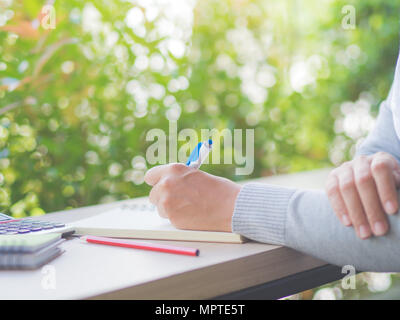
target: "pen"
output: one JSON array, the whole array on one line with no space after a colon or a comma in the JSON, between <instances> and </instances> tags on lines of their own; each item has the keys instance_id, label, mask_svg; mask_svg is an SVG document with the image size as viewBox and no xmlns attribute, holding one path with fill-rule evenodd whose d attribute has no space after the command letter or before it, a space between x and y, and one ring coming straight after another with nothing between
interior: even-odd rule
<instances>
[{"instance_id":1,"label":"pen","mask_svg":"<svg viewBox=\"0 0 400 320\"><path fill-rule=\"evenodd\" d=\"M189 157L186 163L187 166L192 167L196 169L199 169L201 165L207 157L212 148L212 143L213 143L211 139L207 140L209 141L200 142L192 152Z\"/></svg>"},{"instance_id":2,"label":"pen","mask_svg":"<svg viewBox=\"0 0 400 320\"><path fill-rule=\"evenodd\" d=\"M154 244L146 242L139 242L130 240L110 238L106 237L90 236L84 236L80 238L80 239L89 243L101 244L106 245L146 250L185 255L196 256L200 253L198 249L193 248L181 247L169 245L158 244Z\"/></svg>"}]
</instances>

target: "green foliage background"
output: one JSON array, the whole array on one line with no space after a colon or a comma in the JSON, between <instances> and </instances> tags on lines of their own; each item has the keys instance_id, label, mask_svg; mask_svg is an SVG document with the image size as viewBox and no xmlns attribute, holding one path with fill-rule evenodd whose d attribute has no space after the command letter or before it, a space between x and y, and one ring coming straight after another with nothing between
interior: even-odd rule
<instances>
[{"instance_id":1,"label":"green foliage background","mask_svg":"<svg viewBox=\"0 0 400 320\"><path fill-rule=\"evenodd\" d=\"M57 19L56 29L45 30L40 24L40 12L44 1L3 1L1 8L6 21L0 30L0 149L0 194L2 210L17 217L144 195L150 190L141 182L145 168L142 160L149 145L144 134L153 127L168 130L168 112L179 116L178 130L185 128L255 128L255 169L252 177L310 169L329 165L331 161L329 150L335 147L335 141L340 135L341 156L333 161L340 162L351 156L351 148L358 140L334 129L335 120L343 116L340 106L345 101L356 101L361 95L368 96L372 114L376 113L378 102L385 98L391 83L398 47L398 3L386 1L203 1L193 4L193 27L181 26L179 18L171 18L166 10L160 9L155 17L149 17L146 2L132 3L120 1L56 1L54 5ZM184 54L175 55L163 46L172 36L162 32L166 21L189 34L182 42L185 46ZM298 61L305 62L313 79L296 91L291 86L291 67ZM356 29L346 31L342 26L342 6L350 4L356 9ZM206 167L210 172L236 180L249 177L236 177L232 164ZM145 17L141 24L130 27L124 22L129 9L137 7ZM182 86L174 89L170 80L176 80ZM251 93L254 87L261 92L261 97ZM161 67L150 62L162 60Z\"/></svg>"},{"instance_id":2,"label":"green foliage background","mask_svg":"<svg viewBox=\"0 0 400 320\"><path fill-rule=\"evenodd\" d=\"M183 15L192 19L193 25L189 26L168 12L168 5L152 5L153 1L73 0L54 2L57 20L56 29L45 30L41 25L40 10L46 2L37 0L0 0L0 209L4 212L19 217L146 195L150 189L143 183L143 175L148 166L143 160L149 143L145 140L146 132L152 128L160 128L168 132L168 118L178 118L178 128L255 129L255 169L251 177L234 176L234 165L216 165L204 167L206 171L236 180L335 165L351 157L355 146L367 133L368 126L361 126L357 132L346 131L346 112L360 111L367 120L376 115L379 103L385 98L391 85L398 49L400 3L396 1L372 0L270 0L215 0L187 1L186 5L193 8ZM346 30L342 25L344 5L352 5L356 10L356 29ZM131 25L124 22L131 8L139 8ZM178 45L169 47L173 37L181 39Z\"/></svg>"}]
</instances>

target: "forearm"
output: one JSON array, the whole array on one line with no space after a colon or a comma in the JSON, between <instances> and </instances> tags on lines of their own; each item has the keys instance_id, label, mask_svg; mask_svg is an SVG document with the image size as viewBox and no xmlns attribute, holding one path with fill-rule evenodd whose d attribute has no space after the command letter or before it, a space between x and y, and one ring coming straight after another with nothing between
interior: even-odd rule
<instances>
[{"instance_id":1,"label":"forearm","mask_svg":"<svg viewBox=\"0 0 400 320\"><path fill-rule=\"evenodd\" d=\"M352 228L342 226L336 217L324 192L307 190L298 190L263 184L249 184L244 186L238 196L232 221L232 227L233 231L258 241L287 246L336 265L352 265L359 271L379 271L396 272L400 271L400 223L398 215L389 217L391 229L387 235L382 237L373 237L367 240L358 239Z\"/></svg>"},{"instance_id":2,"label":"forearm","mask_svg":"<svg viewBox=\"0 0 400 320\"><path fill-rule=\"evenodd\" d=\"M255 184L248 184L243 187L237 198L232 223L232 230L257 241L288 246L309 254L336 265L354 265L358 270L381 271L400 271L400 223L398 215L388 216L390 228L388 235L378 237L372 237L366 240L362 240L357 237L354 228L343 226L333 211L327 196L323 191L310 191L285 188L271 185ZM385 152L394 156L400 163L400 141L395 129L393 119L393 114L387 100L381 104L380 110L375 127L357 150L356 155L370 155L379 152Z\"/></svg>"}]
</instances>

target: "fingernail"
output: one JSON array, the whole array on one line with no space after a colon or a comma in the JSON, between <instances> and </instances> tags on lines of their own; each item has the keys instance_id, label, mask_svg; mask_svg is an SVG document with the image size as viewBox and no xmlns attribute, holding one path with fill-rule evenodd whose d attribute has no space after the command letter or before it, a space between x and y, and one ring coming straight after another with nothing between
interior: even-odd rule
<instances>
[{"instance_id":1,"label":"fingernail","mask_svg":"<svg viewBox=\"0 0 400 320\"><path fill-rule=\"evenodd\" d=\"M385 209L388 214L394 214L396 213L396 209L394 203L390 201L387 201L385 204Z\"/></svg>"},{"instance_id":2,"label":"fingernail","mask_svg":"<svg viewBox=\"0 0 400 320\"><path fill-rule=\"evenodd\" d=\"M345 226L347 226L351 225L351 221L350 220L346 214L343 214L342 217L342 221Z\"/></svg>"},{"instance_id":3,"label":"fingernail","mask_svg":"<svg viewBox=\"0 0 400 320\"><path fill-rule=\"evenodd\" d=\"M374 228L374 233L376 236L380 236L385 234L386 232L386 224L380 221L376 222L375 221Z\"/></svg>"},{"instance_id":4,"label":"fingernail","mask_svg":"<svg viewBox=\"0 0 400 320\"><path fill-rule=\"evenodd\" d=\"M359 227L359 234L362 239L364 239L368 238L371 234L370 228L368 226L364 225L363 225Z\"/></svg>"}]
</instances>

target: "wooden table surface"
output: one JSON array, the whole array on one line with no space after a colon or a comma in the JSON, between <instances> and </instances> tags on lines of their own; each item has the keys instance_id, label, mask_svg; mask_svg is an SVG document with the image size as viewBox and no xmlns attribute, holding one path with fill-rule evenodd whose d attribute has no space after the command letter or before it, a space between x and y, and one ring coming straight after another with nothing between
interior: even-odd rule
<instances>
[{"instance_id":1,"label":"wooden table surface","mask_svg":"<svg viewBox=\"0 0 400 320\"><path fill-rule=\"evenodd\" d=\"M326 265L326 263L288 248L253 242L241 244L159 241L152 242L173 244L199 248L201 253L199 257L184 256L155 252L97 245L85 243L75 237L60 245L67 252L40 269L31 271L0 271L0 299L86 299L90 298L111 299L207 299L266 283ZM263 178L254 181L304 188L322 188L329 169L323 169L307 172ZM47 214L39 219L61 221L67 223L98 214L111 207L121 204L121 202L112 203ZM133 199L122 202L136 201Z\"/></svg>"}]
</instances>

